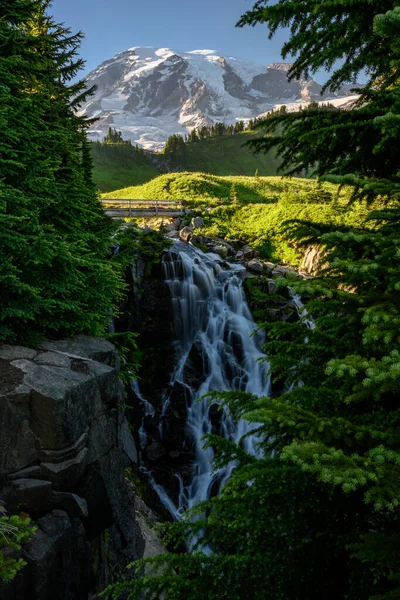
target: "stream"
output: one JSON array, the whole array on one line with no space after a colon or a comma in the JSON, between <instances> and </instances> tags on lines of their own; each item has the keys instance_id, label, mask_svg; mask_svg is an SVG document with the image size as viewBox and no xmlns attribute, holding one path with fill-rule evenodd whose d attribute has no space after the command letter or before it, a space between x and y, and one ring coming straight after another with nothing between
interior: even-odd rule
<instances>
[{"instance_id":1,"label":"stream","mask_svg":"<svg viewBox=\"0 0 400 600\"><path fill-rule=\"evenodd\" d=\"M190 245L175 241L174 246L164 254L163 265L165 282L170 291L174 324L174 349L176 357L176 365L171 375L170 390L177 384L185 388L187 401L185 433L185 442L191 449L190 477L183 478L178 469L174 474L179 479L179 497L173 499L165 488L147 471L151 483L163 504L176 520L182 512L217 493L231 475L233 465L213 471L213 449L203 449L203 436L215 431L215 416L205 395L210 391L244 391L259 396L269 396L271 389L270 376L267 375L269 366L261 349L265 340L264 333L257 328L247 304L242 284L246 271L242 265L225 263L217 254L206 253ZM242 439L245 434L249 434L254 427L243 420L235 423L226 411L218 411L218 434L241 445L248 452L257 455L257 436L249 435ZM202 361L202 372L200 380L196 383L189 384L184 374L193 349ZM164 435L163 422L171 401L168 391L163 400L162 413L158 425L161 441ZM133 382L134 390L141 401L146 416L154 415L154 407L141 396L138 382ZM139 432L141 448L145 448L147 437L145 418Z\"/></svg>"}]
</instances>

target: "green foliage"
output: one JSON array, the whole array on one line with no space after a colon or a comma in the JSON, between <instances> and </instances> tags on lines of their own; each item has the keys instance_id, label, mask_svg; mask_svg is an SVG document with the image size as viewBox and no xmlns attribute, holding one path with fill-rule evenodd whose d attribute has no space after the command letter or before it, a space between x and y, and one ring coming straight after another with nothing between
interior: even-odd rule
<instances>
[{"instance_id":1,"label":"green foliage","mask_svg":"<svg viewBox=\"0 0 400 600\"><path fill-rule=\"evenodd\" d=\"M0 582L10 582L25 565L26 563L23 559L15 557L16 551L20 550L22 544L27 541L35 533L36 528L31 525L31 520L26 516L17 516L19 515L6 516L0 504Z\"/></svg>"},{"instance_id":2,"label":"green foliage","mask_svg":"<svg viewBox=\"0 0 400 600\"><path fill-rule=\"evenodd\" d=\"M112 144L125 145L131 146L132 145L130 140L123 140L121 131L118 131L114 128L109 127L107 135L103 138L102 145L108 144Z\"/></svg>"},{"instance_id":3,"label":"green foliage","mask_svg":"<svg viewBox=\"0 0 400 600\"><path fill-rule=\"evenodd\" d=\"M301 78L308 73L314 74L321 68L332 73L324 87L331 90L337 89L344 83L355 83L359 74L365 70L372 77L386 77L390 82L392 77L391 59L392 55L392 40L388 37L383 39L374 29L374 17L391 10L397 5L396 0L382 0L375 2L368 0L333 0L328 2L324 0L281 0L271 6L269 0L259 0L239 19L238 26L266 24L271 39L281 27L290 27L290 37L281 50L283 58L291 56L296 58L288 75L292 78ZM337 60L344 60L338 67Z\"/></svg>"},{"instance_id":4,"label":"green foliage","mask_svg":"<svg viewBox=\"0 0 400 600\"><path fill-rule=\"evenodd\" d=\"M102 336L111 342L115 346L121 361L121 368L119 376L125 385L130 385L133 378L138 376L138 371L140 367L140 357L141 355L136 340L138 334L133 332L127 331L128 332L109 333Z\"/></svg>"},{"instance_id":5,"label":"green foliage","mask_svg":"<svg viewBox=\"0 0 400 600\"><path fill-rule=\"evenodd\" d=\"M162 255L165 249L171 245L171 241L166 238L164 229L142 229L138 227L132 222L129 225L119 230L114 238L114 243L118 248L118 252L113 255L112 261L118 263L119 269L123 272L133 264L139 258L145 262L147 271L149 274L153 265L161 262ZM136 340L138 334L128 331L104 334L103 336L115 345L121 361L121 366L120 377L125 384L129 385L134 377L138 376L142 354L138 347Z\"/></svg>"},{"instance_id":6,"label":"green foliage","mask_svg":"<svg viewBox=\"0 0 400 600\"><path fill-rule=\"evenodd\" d=\"M162 175L144 185L130 187L107 194L107 198L120 197L138 199L152 199L175 200L184 199L192 207L197 207L215 205L222 205L229 202L233 183L242 204L255 203L274 202L284 189L295 190L305 190L314 183L305 179L293 179L285 181L280 177L260 177L257 182L253 176L217 176L204 173L194 173L185 172L181 173L171 173ZM336 186L332 185L330 189L337 190Z\"/></svg>"},{"instance_id":7,"label":"green foliage","mask_svg":"<svg viewBox=\"0 0 400 600\"><path fill-rule=\"evenodd\" d=\"M300 114L280 113L267 119L263 125L271 135L253 144L262 151L277 146L285 167L294 172L313 168L324 178L351 187L338 193L333 186L315 183L284 190L277 204L246 204L226 223L231 206L216 206L212 227L231 235L236 214L242 212L236 226L245 229L246 211L279 210L279 220L272 241L281 235L297 250L315 243L324 251L324 266L317 279L292 281L293 292L307 299L307 312L313 316L314 327L306 329L307 316L304 311L296 322L268 321L269 303L263 291L253 286L252 297L259 302L258 322L263 322L268 337L265 347L272 376L272 398L259 398L239 392L211 393L210 401L219 403L237 419L241 417L252 423L258 435L261 459L247 454L243 448L217 436L206 437L206 447L215 449L215 468L233 461L236 468L219 496L194 507L181 522L166 527L167 541L191 541L195 552L188 555L167 554L136 565L150 567L151 573L110 589L109 595L118 599L126 590L131 597L200 600L219 599L287 600L333 598L356 600L400 598L398 550L400 546L400 413L398 402L400 383L400 292L399 125L399 58L400 20L397 0L358 0L281 0L273 4L260 0L241 18L240 25L266 23L272 36L280 27L289 27L290 36L282 51L297 56L290 76L300 77L319 68L334 69L326 86L332 90L346 82L353 82L359 72L366 69L369 79L357 110L344 112L312 106ZM258 231L274 229L273 217L265 215ZM210 555L203 552L209 544L215 552ZM252 221L255 230L262 212Z\"/></svg>"},{"instance_id":8,"label":"green foliage","mask_svg":"<svg viewBox=\"0 0 400 600\"><path fill-rule=\"evenodd\" d=\"M276 150L282 161L281 169L287 174L315 173L331 181L353 185L355 196L366 197L371 201L379 194L398 200L400 181L398 171L399 160L400 110L399 12L396 0L378 2L360 0L356 11L352 0L328 2L308 0L300 4L294 0L285 0L267 8L267 0L261 0L243 17L238 24L268 23L271 37L280 26L291 26L291 37L283 49L283 53L297 56L289 75L293 77L322 68L330 69L345 54L344 64L334 70L325 87L333 91L345 81L354 81L358 73L365 69L368 75L367 85L361 91L356 110L342 110L312 105L296 114L274 113L259 124L264 131L264 137L249 143L257 151Z\"/></svg>"},{"instance_id":9,"label":"green foliage","mask_svg":"<svg viewBox=\"0 0 400 600\"><path fill-rule=\"evenodd\" d=\"M149 181L159 175L159 171L152 165L149 155L137 146L126 145L122 144L103 144L97 143L90 143L90 148L94 166L93 171L93 179L97 188L102 192L107 192L122 188L128 185L140 185Z\"/></svg>"},{"instance_id":10,"label":"green foliage","mask_svg":"<svg viewBox=\"0 0 400 600\"><path fill-rule=\"evenodd\" d=\"M137 155L132 147L120 145L93 143L91 147L94 161L94 180L98 188L103 192L118 190L127 186L141 185L155 178L161 173L169 172L172 167L192 172L200 171L207 173L222 176L236 175L253 176L256 168L261 176L276 175L280 161L272 150L267 156L254 154L252 150L245 146L246 142L254 137L254 132L245 132L219 137L202 137L194 144L185 144L181 152L177 152L172 148L162 153L154 153L143 151Z\"/></svg>"},{"instance_id":11,"label":"green foliage","mask_svg":"<svg viewBox=\"0 0 400 600\"><path fill-rule=\"evenodd\" d=\"M173 135L168 138L164 151L164 155L171 155L172 161L175 163L185 164L184 163L186 152L186 145L184 139L179 135Z\"/></svg>"},{"instance_id":12,"label":"green foliage","mask_svg":"<svg viewBox=\"0 0 400 600\"><path fill-rule=\"evenodd\" d=\"M69 335L80 333L101 334L107 326L110 308L118 302L123 284L121 274L105 257L114 225L104 214L91 179L91 163L86 138L87 122L74 112L88 95L84 82L71 83L82 66L82 60L76 58L82 34L73 35L69 30L54 22L46 12L50 2L34 2L18 0L11 3L3 1L0 25L0 122L2 133L0 144L0 299L0 340L35 345L42 336Z\"/></svg>"}]
</instances>

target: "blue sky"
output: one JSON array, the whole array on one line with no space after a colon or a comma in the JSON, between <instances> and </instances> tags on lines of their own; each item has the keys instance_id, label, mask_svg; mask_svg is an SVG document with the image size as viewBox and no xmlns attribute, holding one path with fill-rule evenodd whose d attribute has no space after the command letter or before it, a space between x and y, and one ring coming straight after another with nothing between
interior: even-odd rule
<instances>
[{"instance_id":1,"label":"blue sky","mask_svg":"<svg viewBox=\"0 0 400 600\"><path fill-rule=\"evenodd\" d=\"M281 60L280 50L286 36L285 32L280 32L272 41L268 40L265 26L248 27L241 29L235 28L235 24L241 15L253 6L255 0L53 0L52 13L58 21L66 23L74 31L82 30L86 36L81 49L82 57L87 61L85 72L97 67L101 62L130 47L142 45L168 47L178 50L212 49L223 55L234 56L255 61L265 65Z\"/></svg>"}]
</instances>

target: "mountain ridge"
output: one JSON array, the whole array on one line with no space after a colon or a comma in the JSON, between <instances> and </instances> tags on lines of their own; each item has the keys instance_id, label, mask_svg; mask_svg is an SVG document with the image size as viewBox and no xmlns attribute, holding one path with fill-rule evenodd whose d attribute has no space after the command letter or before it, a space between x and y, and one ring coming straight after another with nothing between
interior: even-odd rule
<instances>
[{"instance_id":1,"label":"mountain ridge","mask_svg":"<svg viewBox=\"0 0 400 600\"><path fill-rule=\"evenodd\" d=\"M87 86L97 85L95 95L81 107L80 113L99 120L90 128L89 135L92 140L100 140L106 133L109 127L114 127L122 132L123 137L146 149L158 151L162 150L169 136L173 134L185 135L194 128L212 125L219 121L231 124L239 120L251 119L270 110L276 105L287 103L299 103L345 97L350 94L350 85L335 94L320 95L322 86L310 78L288 81L287 74L290 63L273 63L268 66L229 56L223 56L211 50L194 50L186 52L151 46L134 46L105 61L86 76Z\"/></svg>"}]
</instances>

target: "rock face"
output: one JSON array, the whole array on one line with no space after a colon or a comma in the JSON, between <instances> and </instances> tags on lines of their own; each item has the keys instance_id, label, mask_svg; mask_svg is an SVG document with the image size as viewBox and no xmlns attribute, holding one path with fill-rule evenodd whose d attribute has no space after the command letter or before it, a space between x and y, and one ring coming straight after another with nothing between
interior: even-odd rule
<instances>
[{"instance_id":1,"label":"rock face","mask_svg":"<svg viewBox=\"0 0 400 600\"><path fill-rule=\"evenodd\" d=\"M125 418L124 409L124 389L118 377L119 363L115 348L105 340L81 336L70 340L46 342L37 350L7 346L0 346L0 353L3 376L0 391L0 498L9 512L23 509L36 521L38 531L22 551L27 564L11 584L0 586L0 597L4 600L85 600L113 581L115 577L123 577L126 564L143 556L145 544L135 517L133 494L124 477L124 469L136 461L136 449Z\"/></svg>"}]
</instances>

